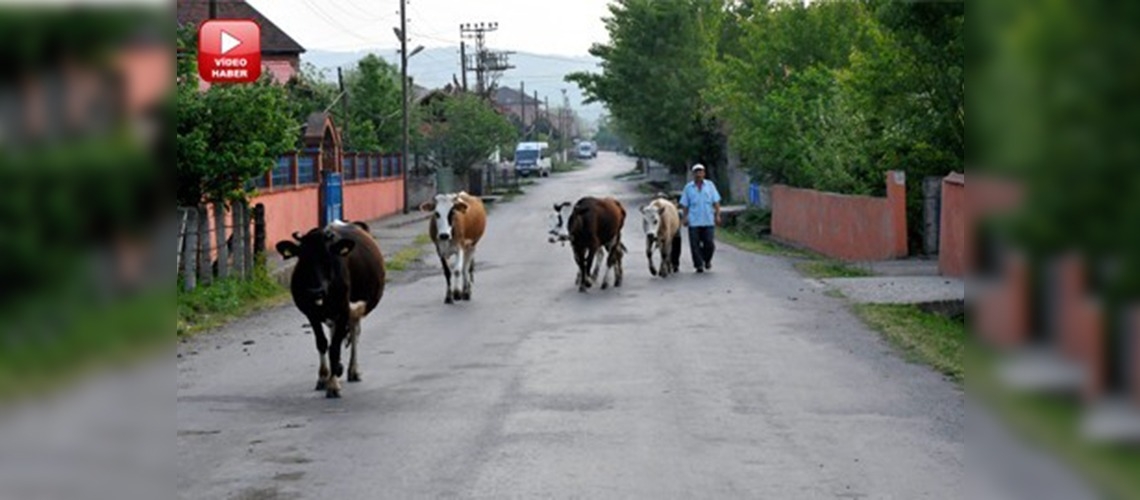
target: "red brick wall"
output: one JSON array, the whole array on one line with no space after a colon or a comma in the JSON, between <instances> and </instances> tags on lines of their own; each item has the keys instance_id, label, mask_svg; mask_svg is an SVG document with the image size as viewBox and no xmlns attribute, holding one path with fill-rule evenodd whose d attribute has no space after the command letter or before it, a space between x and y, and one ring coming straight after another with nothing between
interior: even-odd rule
<instances>
[{"instance_id":1,"label":"red brick wall","mask_svg":"<svg viewBox=\"0 0 1140 500\"><path fill-rule=\"evenodd\" d=\"M260 194L252 199L250 203L251 208L259 203L265 204L267 247L273 248L277 241L290 238L293 231L307 232L319 223L319 188L315 185L292 188L284 188ZM367 221L402 212L403 205L403 181L399 178L391 178L386 180L350 182L345 184L343 194L343 215L346 220Z\"/></svg>"},{"instance_id":2,"label":"red brick wall","mask_svg":"<svg viewBox=\"0 0 1140 500\"><path fill-rule=\"evenodd\" d=\"M347 220L360 221L367 221L402 212L404 203L403 196L403 181L399 177L376 181L349 182L344 187L344 216Z\"/></svg>"},{"instance_id":3,"label":"red brick wall","mask_svg":"<svg viewBox=\"0 0 1140 500\"><path fill-rule=\"evenodd\" d=\"M946 276L962 277L966 274L967 266L967 249L972 247L968 241L969 236L966 232L966 199L965 178L963 174L952 173L942 180L939 247L939 273Z\"/></svg>"},{"instance_id":4,"label":"red brick wall","mask_svg":"<svg viewBox=\"0 0 1140 500\"><path fill-rule=\"evenodd\" d=\"M906 197L905 173L892 171L886 174L887 198L843 195L778 185L772 187L772 235L778 239L819 252L830 257L851 261L862 260L884 260L907 256Z\"/></svg>"},{"instance_id":5,"label":"red brick wall","mask_svg":"<svg viewBox=\"0 0 1140 500\"><path fill-rule=\"evenodd\" d=\"M250 203L251 208L261 202L265 207L266 231L266 240L267 252L271 250L278 241L291 238L291 234L295 231L299 231L303 234L318 225L319 203L319 191L317 186L307 186L295 188L286 188L261 194L253 198Z\"/></svg>"}]
</instances>

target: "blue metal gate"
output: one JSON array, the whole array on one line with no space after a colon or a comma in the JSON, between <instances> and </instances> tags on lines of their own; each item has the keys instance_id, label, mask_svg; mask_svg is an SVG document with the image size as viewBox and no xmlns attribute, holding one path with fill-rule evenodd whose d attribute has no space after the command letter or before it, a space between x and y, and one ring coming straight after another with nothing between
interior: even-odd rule
<instances>
[{"instance_id":1,"label":"blue metal gate","mask_svg":"<svg viewBox=\"0 0 1140 500\"><path fill-rule=\"evenodd\" d=\"M343 220L343 193L342 174L334 172L327 172L323 177L321 187L321 198L320 225L323 226L328 224L335 220Z\"/></svg>"}]
</instances>

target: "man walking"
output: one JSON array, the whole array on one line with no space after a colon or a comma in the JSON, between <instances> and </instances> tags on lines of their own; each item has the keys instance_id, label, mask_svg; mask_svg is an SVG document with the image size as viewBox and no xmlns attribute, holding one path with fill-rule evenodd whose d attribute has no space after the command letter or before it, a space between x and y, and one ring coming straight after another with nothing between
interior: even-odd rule
<instances>
[{"instance_id":1,"label":"man walking","mask_svg":"<svg viewBox=\"0 0 1140 500\"><path fill-rule=\"evenodd\" d=\"M715 250L714 228L721 223L720 208L721 198L713 182L705 179L705 167L698 163L691 168L693 179L684 188L680 199L682 223L688 227L690 250L696 272L701 274L706 269L711 270L711 261Z\"/></svg>"}]
</instances>

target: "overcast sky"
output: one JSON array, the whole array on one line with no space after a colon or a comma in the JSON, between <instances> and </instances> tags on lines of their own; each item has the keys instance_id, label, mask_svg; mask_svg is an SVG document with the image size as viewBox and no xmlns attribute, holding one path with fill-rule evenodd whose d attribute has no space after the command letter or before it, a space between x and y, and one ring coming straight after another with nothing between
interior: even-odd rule
<instances>
[{"instance_id":1,"label":"overcast sky","mask_svg":"<svg viewBox=\"0 0 1140 500\"><path fill-rule=\"evenodd\" d=\"M592 43L606 41L608 37L601 18L608 15L608 0L409 0L407 9L410 46L423 45L427 47L454 46L460 43L459 27L461 23L498 22L499 30L487 35L488 46L497 49L561 55L585 56ZM370 49L394 49L399 45L391 28L399 25L399 0L247 0L256 8L308 49L347 51Z\"/></svg>"}]
</instances>

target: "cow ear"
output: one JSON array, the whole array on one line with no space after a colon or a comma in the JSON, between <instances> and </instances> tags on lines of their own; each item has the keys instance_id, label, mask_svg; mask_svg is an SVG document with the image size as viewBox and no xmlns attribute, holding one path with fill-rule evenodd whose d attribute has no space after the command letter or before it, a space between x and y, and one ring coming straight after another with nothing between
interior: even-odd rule
<instances>
[{"instance_id":1,"label":"cow ear","mask_svg":"<svg viewBox=\"0 0 1140 500\"><path fill-rule=\"evenodd\" d=\"M332 251L336 254L340 256L346 256L354 249L356 242L352 240L348 239L342 239L334 243L332 247Z\"/></svg>"},{"instance_id":2,"label":"cow ear","mask_svg":"<svg viewBox=\"0 0 1140 500\"><path fill-rule=\"evenodd\" d=\"M454 209L459 212L462 213L466 213L468 206L465 202L459 201L457 201L454 205Z\"/></svg>"},{"instance_id":3,"label":"cow ear","mask_svg":"<svg viewBox=\"0 0 1140 500\"><path fill-rule=\"evenodd\" d=\"M435 207L435 206L434 202L424 202L419 206L420 211L425 212L429 212L434 211Z\"/></svg>"},{"instance_id":4,"label":"cow ear","mask_svg":"<svg viewBox=\"0 0 1140 500\"><path fill-rule=\"evenodd\" d=\"M289 259L296 256L299 252L299 247L291 241L283 240L276 244L276 248L279 254L285 259Z\"/></svg>"}]
</instances>

